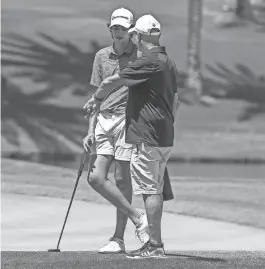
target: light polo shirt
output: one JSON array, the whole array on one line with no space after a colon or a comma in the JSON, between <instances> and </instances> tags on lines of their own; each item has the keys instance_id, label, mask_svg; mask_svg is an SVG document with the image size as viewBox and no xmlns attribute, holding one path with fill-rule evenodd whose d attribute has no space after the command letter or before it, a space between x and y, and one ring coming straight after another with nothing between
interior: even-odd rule
<instances>
[{"instance_id":1,"label":"light polo shirt","mask_svg":"<svg viewBox=\"0 0 265 269\"><path fill-rule=\"evenodd\" d=\"M173 146L174 136L174 121L173 112L174 98L177 91L177 70L174 61L168 56L164 47L155 47L150 50L142 57L138 59L119 72L120 77L124 78L129 89L126 111L126 142L132 144L137 144L144 143L150 146L159 147L169 147Z\"/></svg>"},{"instance_id":2,"label":"light polo shirt","mask_svg":"<svg viewBox=\"0 0 265 269\"><path fill-rule=\"evenodd\" d=\"M114 50L113 45L102 49L96 53L94 61L90 84L94 86L99 87L101 83L104 79L113 75L117 73L129 64L128 63L137 59L137 46L130 41L125 49L124 53L121 55L117 55ZM127 103L128 87L124 86L112 90L106 97L102 103L100 109L100 113L107 118L107 117L115 115L124 115L125 113L126 101Z\"/></svg>"}]
</instances>

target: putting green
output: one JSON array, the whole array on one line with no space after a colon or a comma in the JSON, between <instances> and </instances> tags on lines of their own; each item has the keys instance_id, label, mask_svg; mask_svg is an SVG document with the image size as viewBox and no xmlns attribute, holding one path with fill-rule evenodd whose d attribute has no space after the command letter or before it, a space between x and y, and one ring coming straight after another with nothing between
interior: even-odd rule
<instances>
[{"instance_id":1,"label":"putting green","mask_svg":"<svg viewBox=\"0 0 265 269\"><path fill-rule=\"evenodd\" d=\"M264 253L234 252L230 253L224 252L180 252L170 253L166 259L131 260L126 258L125 255L103 255L92 252L68 252L58 253L36 252L2 252L2 268L22 269L27 268L50 269L48 268L57 269L73 269L71 268L85 269L89 268L98 269L112 268L119 269L127 268L140 269L144 268L161 269L161 268L168 269L178 268L179 269L194 269L225 268L234 269L238 268L243 269L247 269L251 268L260 269L264 268L265 257Z\"/></svg>"},{"instance_id":2,"label":"putting green","mask_svg":"<svg viewBox=\"0 0 265 269\"><path fill-rule=\"evenodd\" d=\"M50 248L55 248L61 229L69 202L69 200L25 195L10 194L2 193L2 250L7 251L11 250L14 251L44 251ZM185 251L222 250L227 251L234 250L265 251L265 230L242 226L234 224L179 215L175 214L164 213L162 226L163 228L162 232L166 250L171 251ZM107 242L108 238L112 236L115 219L115 208L109 205L86 202L76 200L73 203L71 210L61 243L60 248L64 251L81 251L96 250ZM130 250L140 247L140 243L134 235L134 228L132 224L128 222L125 238L126 247Z\"/></svg>"}]
</instances>

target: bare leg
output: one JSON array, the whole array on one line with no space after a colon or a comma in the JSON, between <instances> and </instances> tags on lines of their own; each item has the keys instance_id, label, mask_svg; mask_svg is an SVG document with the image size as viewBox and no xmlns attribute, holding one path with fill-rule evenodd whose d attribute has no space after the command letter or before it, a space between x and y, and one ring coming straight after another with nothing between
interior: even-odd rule
<instances>
[{"instance_id":1,"label":"bare leg","mask_svg":"<svg viewBox=\"0 0 265 269\"><path fill-rule=\"evenodd\" d=\"M88 179L88 183L90 184L92 188L100 194L111 203L118 208L121 212L129 217L135 225L141 224L140 218L141 216L139 212L133 208L121 192L114 183L107 179L107 175L114 156L108 155L97 155Z\"/></svg>"},{"instance_id":2,"label":"bare leg","mask_svg":"<svg viewBox=\"0 0 265 269\"><path fill-rule=\"evenodd\" d=\"M130 166L130 162L126 161L116 160L115 163L115 176L116 184L119 189L124 196L131 205L132 199L132 187L131 183ZM116 222L116 226L114 236L116 238L122 239L123 240L128 217L122 213L119 209L117 209Z\"/></svg>"},{"instance_id":3,"label":"bare leg","mask_svg":"<svg viewBox=\"0 0 265 269\"><path fill-rule=\"evenodd\" d=\"M161 224L163 208L163 199L162 194L152 194L148 195L143 193L143 197L149 226L150 236L150 242L156 245L160 245L162 244L161 231Z\"/></svg>"}]
</instances>

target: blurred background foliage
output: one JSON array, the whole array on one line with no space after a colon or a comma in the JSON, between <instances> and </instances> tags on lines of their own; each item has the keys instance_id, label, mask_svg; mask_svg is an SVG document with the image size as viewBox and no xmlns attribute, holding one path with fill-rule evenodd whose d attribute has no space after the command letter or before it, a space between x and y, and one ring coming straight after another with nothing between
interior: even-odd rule
<instances>
[{"instance_id":1,"label":"blurred background foliage","mask_svg":"<svg viewBox=\"0 0 265 269\"><path fill-rule=\"evenodd\" d=\"M33 2L28 4L29 9L16 1L3 2L2 66L1 89L2 135L2 154L41 152L68 154L80 151L82 138L86 134L87 124L81 107L90 95L89 82L94 56L97 51L111 42L105 23L114 7L110 8L107 1L100 3L91 1L90 8L85 1L79 0L75 7L68 1L65 6L58 0L52 12L48 3L41 2L40 6ZM264 49L264 36L262 23L252 22L242 9L221 7L220 2L207 0L203 1L192 10L193 0L185 2L176 1L153 11L159 18L164 26L163 41L179 67L179 84L180 100L185 106L182 111L182 124L179 132L193 132L198 136L198 122L202 122L200 131L210 132L207 126L214 125L218 132L228 131L224 123L218 122L218 118L209 118L210 122L206 127L195 108L202 105L213 112L216 103L221 103L223 112L228 109L227 100L241 102L240 109L236 114L229 108L234 118L233 129L241 130L264 131L265 96L264 63L260 58ZM188 87L189 71L188 50L193 47L192 42L201 46L190 56L200 63L193 67L198 69L201 88L198 92L195 88ZM242 25L238 24L236 29L220 29L220 16L227 13L227 9L243 21L251 21L252 24ZM187 20L194 12L203 17L202 29L191 27L197 20ZM169 8L171 4L177 10L176 14ZM189 128L194 120L195 129ZM239 126L238 122L250 122ZM28 24L28 19L37 24ZM192 39L192 35L197 35L197 40ZM146 11L152 7L147 3ZM58 22L62 22L58 31ZM89 25L94 28L85 29ZM234 109L239 106L235 102ZM138 17L142 11L138 10ZM50 25L54 22L54 29ZM250 41L254 39L254 46ZM87 8L82 10L83 5ZM215 50L218 45L219 51Z\"/></svg>"}]
</instances>

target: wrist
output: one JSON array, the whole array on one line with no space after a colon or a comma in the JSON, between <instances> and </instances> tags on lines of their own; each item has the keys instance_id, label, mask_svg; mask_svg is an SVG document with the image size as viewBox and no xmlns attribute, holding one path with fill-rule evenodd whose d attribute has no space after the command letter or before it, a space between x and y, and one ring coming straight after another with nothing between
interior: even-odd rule
<instances>
[{"instance_id":1,"label":"wrist","mask_svg":"<svg viewBox=\"0 0 265 269\"><path fill-rule=\"evenodd\" d=\"M89 135L96 133L95 132L95 130L93 129L90 130L90 128L87 133Z\"/></svg>"},{"instance_id":2,"label":"wrist","mask_svg":"<svg viewBox=\"0 0 265 269\"><path fill-rule=\"evenodd\" d=\"M96 92L94 95L93 93L93 97L95 101L101 103L104 99L105 98L100 98L96 96Z\"/></svg>"}]
</instances>

